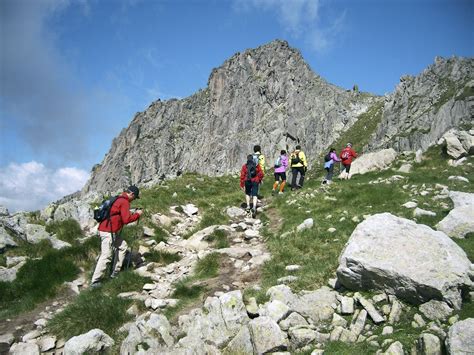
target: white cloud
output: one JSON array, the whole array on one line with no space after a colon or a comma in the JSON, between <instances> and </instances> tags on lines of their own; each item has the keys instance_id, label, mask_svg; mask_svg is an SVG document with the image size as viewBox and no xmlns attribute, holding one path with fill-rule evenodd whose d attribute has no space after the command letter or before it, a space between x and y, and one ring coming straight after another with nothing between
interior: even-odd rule
<instances>
[{"instance_id":1,"label":"white cloud","mask_svg":"<svg viewBox=\"0 0 474 355\"><path fill-rule=\"evenodd\" d=\"M33 161L21 164L10 163L6 168L0 169L0 204L8 208L11 213L19 210L28 211L38 210L44 207L49 203L57 200L64 196L75 192L81 189L84 185L89 177L89 173L83 170L72 167L65 167L54 170L46 167L41 163Z\"/></svg>"},{"instance_id":2,"label":"white cloud","mask_svg":"<svg viewBox=\"0 0 474 355\"><path fill-rule=\"evenodd\" d=\"M321 0L234 0L234 8L238 11L250 11L256 9L274 13L282 27L284 31L295 38L301 38L316 52L321 53L327 51L336 40L337 35L341 33L345 16L344 13L335 19L325 18L324 25L321 20Z\"/></svg>"}]
</instances>

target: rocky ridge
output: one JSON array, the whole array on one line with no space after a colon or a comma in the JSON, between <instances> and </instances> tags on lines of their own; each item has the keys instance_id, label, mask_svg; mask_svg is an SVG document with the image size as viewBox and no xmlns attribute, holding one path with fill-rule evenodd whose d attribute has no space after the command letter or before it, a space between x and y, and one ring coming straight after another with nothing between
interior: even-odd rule
<instances>
[{"instance_id":1,"label":"rocky ridge","mask_svg":"<svg viewBox=\"0 0 474 355\"><path fill-rule=\"evenodd\" d=\"M369 121L376 124L375 132L367 132L370 138L362 150L373 151L383 148L393 148L397 151L426 149L451 128L471 126L474 113L474 62L472 58L436 58L433 64L416 77L403 76L394 93L382 97L342 89L327 82L312 71L298 51L290 47L287 42L276 40L260 47L236 54L212 71L206 88L187 98L153 102L144 112L137 113L129 125L113 140L111 148L102 162L93 168L91 178L82 192L83 196L94 191L114 192L132 183L148 186L183 172L196 172L208 175L219 175L236 172L255 143L261 144L266 155L271 155L281 149L293 149L297 143L301 143L310 160L315 159L344 132L350 129L363 113L370 113Z\"/></svg>"}]
</instances>

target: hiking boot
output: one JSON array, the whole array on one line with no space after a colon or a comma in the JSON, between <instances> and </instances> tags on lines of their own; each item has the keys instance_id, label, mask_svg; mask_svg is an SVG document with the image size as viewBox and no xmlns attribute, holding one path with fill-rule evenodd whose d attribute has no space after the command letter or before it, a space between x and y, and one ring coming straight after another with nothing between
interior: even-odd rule
<instances>
[{"instance_id":1,"label":"hiking boot","mask_svg":"<svg viewBox=\"0 0 474 355\"><path fill-rule=\"evenodd\" d=\"M257 213L256 209L253 209L252 212L252 218L255 218Z\"/></svg>"},{"instance_id":2,"label":"hiking boot","mask_svg":"<svg viewBox=\"0 0 474 355\"><path fill-rule=\"evenodd\" d=\"M110 276L111 279L114 279L118 277L118 272L116 272L114 271Z\"/></svg>"},{"instance_id":3,"label":"hiking boot","mask_svg":"<svg viewBox=\"0 0 474 355\"><path fill-rule=\"evenodd\" d=\"M101 282L95 282L91 284L90 287L90 288L94 289L98 288L102 286Z\"/></svg>"},{"instance_id":4,"label":"hiking boot","mask_svg":"<svg viewBox=\"0 0 474 355\"><path fill-rule=\"evenodd\" d=\"M280 195L283 195L284 193L285 192L281 191L277 193Z\"/></svg>"}]
</instances>

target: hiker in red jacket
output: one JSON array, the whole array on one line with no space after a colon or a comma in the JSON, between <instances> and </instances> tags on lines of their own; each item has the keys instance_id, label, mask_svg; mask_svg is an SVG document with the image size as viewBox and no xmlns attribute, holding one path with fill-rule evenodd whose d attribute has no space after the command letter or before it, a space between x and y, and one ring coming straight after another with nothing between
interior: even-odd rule
<instances>
[{"instance_id":1,"label":"hiker in red jacket","mask_svg":"<svg viewBox=\"0 0 474 355\"><path fill-rule=\"evenodd\" d=\"M139 189L135 186L131 186L117 198L110 208L110 219L103 220L99 225L98 229L101 240L101 253L96 266L92 279L91 287L96 287L100 286L100 280L103 276L107 268L107 266L112 260L113 249L112 244L113 242L118 251L118 259L110 278L116 277L122 266L126 253L128 245L120 236L120 231L124 225L138 220L142 213L141 209L132 214L130 212L130 202L135 199L139 199Z\"/></svg>"},{"instance_id":2,"label":"hiker in red jacket","mask_svg":"<svg viewBox=\"0 0 474 355\"><path fill-rule=\"evenodd\" d=\"M253 155L247 155L247 162L243 165L241 169L240 180L240 188L245 191L246 197L246 209L249 214L251 210L250 198L252 197L253 202L252 211L252 216L254 219L256 215L257 203L257 198L259 186L264 176L264 174L259 164L257 164L253 158Z\"/></svg>"},{"instance_id":3,"label":"hiker in red jacket","mask_svg":"<svg viewBox=\"0 0 474 355\"><path fill-rule=\"evenodd\" d=\"M344 169L341 174L342 179L350 179L351 175L349 174L351 166L352 160L356 158L357 157L357 153L352 149L352 145L351 143L347 143L346 148L343 149L340 154L341 161L343 165Z\"/></svg>"}]
</instances>

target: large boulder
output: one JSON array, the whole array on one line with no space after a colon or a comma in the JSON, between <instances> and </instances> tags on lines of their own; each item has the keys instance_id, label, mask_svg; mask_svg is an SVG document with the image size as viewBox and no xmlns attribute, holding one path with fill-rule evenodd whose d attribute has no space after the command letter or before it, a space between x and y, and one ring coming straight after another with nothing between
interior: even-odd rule
<instances>
[{"instance_id":1,"label":"large boulder","mask_svg":"<svg viewBox=\"0 0 474 355\"><path fill-rule=\"evenodd\" d=\"M457 159L467 154L467 152L458 138L454 131L450 131L446 132L443 136L445 143L446 147L446 151L448 155L455 159Z\"/></svg>"},{"instance_id":2,"label":"large boulder","mask_svg":"<svg viewBox=\"0 0 474 355\"><path fill-rule=\"evenodd\" d=\"M466 234L474 232L474 193L469 193L454 191L450 191L449 196L453 201L454 207L444 219L439 222L436 226L437 229L445 233L452 238L464 238Z\"/></svg>"},{"instance_id":3,"label":"large boulder","mask_svg":"<svg viewBox=\"0 0 474 355\"><path fill-rule=\"evenodd\" d=\"M82 229L87 230L91 230L97 223L93 218L93 211L89 203L81 200L72 200L62 204L58 205L54 211L53 216L53 221L62 221L70 219L74 219L78 222Z\"/></svg>"},{"instance_id":4,"label":"large boulder","mask_svg":"<svg viewBox=\"0 0 474 355\"><path fill-rule=\"evenodd\" d=\"M434 299L444 300L458 310L461 305L461 290L471 285L469 277L469 271L471 264L465 253L461 248L442 232L435 231L425 225L420 225L410 220L397 217L388 213L382 213L371 216L356 227L340 257L340 264L337 270L338 278L342 285L350 289L361 290L384 290L412 303L418 304Z\"/></svg>"},{"instance_id":5,"label":"large boulder","mask_svg":"<svg viewBox=\"0 0 474 355\"><path fill-rule=\"evenodd\" d=\"M88 332L84 334L70 338L65 344L64 349L64 354L69 355L78 355L86 353L90 353L101 352L114 345L114 340L100 329L93 329Z\"/></svg>"},{"instance_id":6,"label":"large boulder","mask_svg":"<svg viewBox=\"0 0 474 355\"><path fill-rule=\"evenodd\" d=\"M457 322L449 328L447 337L445 341L448 354L474 354L474 318L469 318L462 321Z\"/></svg>"},{"instance_id":7,"label":"large boulder","mask_svg":"<svg viewBox=\"0 0 474 355\"><path fill-rule=\"evenodd\" d=\"M378 170L382 170L388 168L395 159L397 155L396 151L391 148L389 149L385 149L375 152L365 154L353 161L350 172L352 175L359 174L364 174L371 171Z\"/></svg>"}]
</instances>

